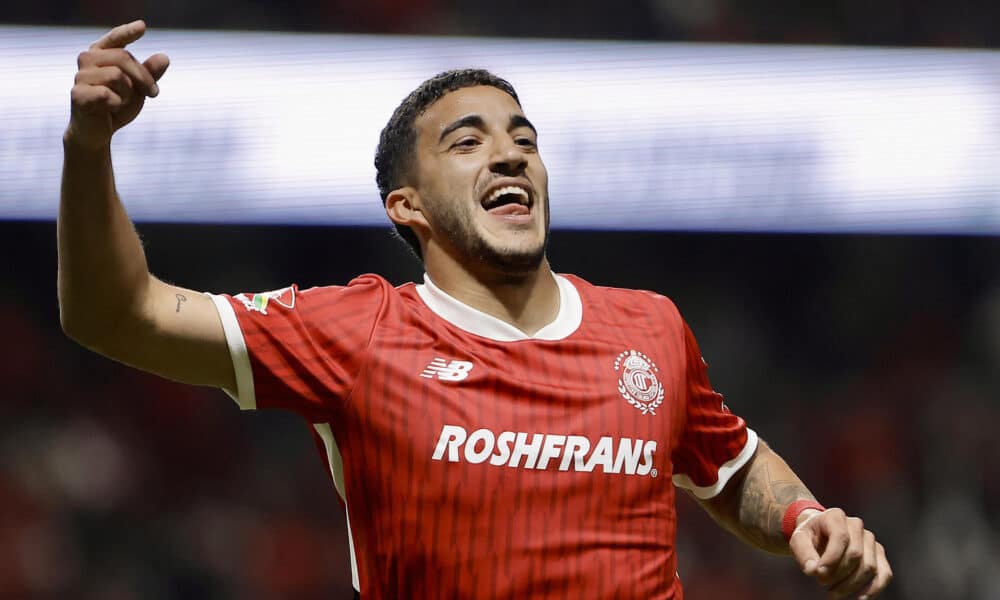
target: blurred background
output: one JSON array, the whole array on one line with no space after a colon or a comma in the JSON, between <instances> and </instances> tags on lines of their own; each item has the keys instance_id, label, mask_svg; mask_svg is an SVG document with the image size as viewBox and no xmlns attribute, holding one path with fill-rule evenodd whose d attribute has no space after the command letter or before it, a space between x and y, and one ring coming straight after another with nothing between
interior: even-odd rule
<instances>
[{"instance_id":1,"label":"blurred background","mask_svg":"<svg viewBox=\"0 0 1000 600\"><path fill-rule=\"evenodd\" d=\"M556 270L577 273L595 283L656 290L673 298L697 334L715 386L739 414L791 463L822 501L862 516L887 547L897 577L888 599L1000 599L1000 363L1000 238L944 225L914 234L864 232L812 233L688 230L681 228L562 229L556 211L550 256ZM221 392L182 386L126 368L80 349L60 334L55 292L55 226L51 218L14 219L12 208L0 220L0 327L7 339L0 368L5 394L0 410L0 598L163 599L349 599L350 572L342 511L304 422L279 412L243 413ZM686 42L888 46L990 50L1000 42L998 5L982 1L809 2L724 0L499 4L437 0L317 1L180 0L167 2L53 0L39 3L6 3L0 10L0 25L88 26L102 29L139 17L160 28ZM341 283L362 272L377 272L397 283L419 279L422 269L381 225L335 226L144 222L139 224L152 270L162 278L196 289L233 292ZM794 599L823 597L787 560L754 552L722 532L690 500L680 498L679 571L689 598ZM985 185L975 197L987 215L1000 214L997 188ZM57 149L66 114L45 129ZM54 83L65 103L73 72ZM26 176L0 185L19 190L35 180ZM51 179L61 168L57 158L41 167ZM359 151L369 163L377 134ZM1000 172L1000 163L988 157L982 172ZM180 199L225 204L220 196ZM17 89L19 79L9 75L2 86ZM368 202L379 207L373 181ZM64 56L71 70L76 50Z\"/></svg>"}]
</instances>

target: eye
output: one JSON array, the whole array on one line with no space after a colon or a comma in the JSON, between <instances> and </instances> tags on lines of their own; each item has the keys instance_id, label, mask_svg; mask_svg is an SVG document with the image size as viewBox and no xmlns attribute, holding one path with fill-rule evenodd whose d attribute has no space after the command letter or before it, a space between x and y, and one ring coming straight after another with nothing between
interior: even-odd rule
<instances>
[{"instance_id":1,"label":"eye","mask_svg":"<svg viewBox=\"0 0 1000 600\"><path fill-rule=\"evenodd\" d=\"M479 140L475 138L471 137L466 137L468 138L463 138L457 141L453 144L453 147L467 148L471 148L476 146L479 144Z\"/></svg>"},{"instance_id":2,"label":"eye","mask_svg":"<svg viewBox=\"0 0 1000 600\"><path fill-rule=\"evenodd\" d=\"M515 143L523 147L531 148L535 146L535 141L530 138L522 137L515 139Z\"/></svg>"}]
</instances>

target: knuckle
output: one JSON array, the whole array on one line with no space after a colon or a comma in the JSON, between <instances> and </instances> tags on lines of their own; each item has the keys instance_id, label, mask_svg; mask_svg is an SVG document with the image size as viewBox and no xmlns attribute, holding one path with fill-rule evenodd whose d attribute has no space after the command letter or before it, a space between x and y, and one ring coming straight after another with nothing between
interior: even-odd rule
<instances>
[{"instance_id":1,"label":"knuckle","mask_svg":"<svg viewBox=\"0 0 1000 600\"><path fill-rule=\"evenodd\" d=\"M102 86L97 88L98 92L98 98L106 104L113 106L119 104L120 101L118 97L112 90L107 87Z\"/></svg>"},{"instance_id":2,"label":"knuckle","mask_svg":"<svg viewBox=\"0 0 1000 600\"><path fill-rule=\"evenodd\" d=\"M77 62L78 68L82 68L86 64L87 64L91 56L91 51L87 50L78 54L77 58Z\"/></svg>"},{"instance_id":3,"label":"knuckle","mask_svg":"<svg viewBox=\"0 0 1000 600\"><path fill-rule=\"evenodd\" d=\"M102 53L106 60L107 64L111 64L118 65L122 64L123 58L124 58L120 49L114 48L110 48L106 49L102 49Z\"/></svg>"},{"instance_id":4,"label":"knuckle","mask_svg":"<svg viewBox=\"0 0 1000 600\"><path fill-rule=\"evenodd\" d=\"M129 76L121 69L117 67L114 67L114 70L111 76L113 82L117 83L123 86L130 87L131 85L131 80Z\"/></svg>"},{"instance_id":5,"label":"knuckle","mask_svg":"<svg viewBox=\"0 0 1000 600\"><path fill-rule=\"evenodd\" d=\"M84 84L74 86L74 87L71 91L71 101L78 106L87 106L91 105L100 98L100 95L88 88L92 87Z\"/></svg>"}]
</instances>

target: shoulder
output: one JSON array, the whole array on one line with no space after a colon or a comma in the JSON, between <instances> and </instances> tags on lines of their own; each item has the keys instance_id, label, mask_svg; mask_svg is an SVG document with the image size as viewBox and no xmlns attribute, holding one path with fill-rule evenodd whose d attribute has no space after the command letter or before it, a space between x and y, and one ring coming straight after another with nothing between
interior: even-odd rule
<instances>
[{"instance_id":1,"label":"shoulder","mask_svg":"<svg viewBox=\"0 0 1000 600\"><path fill-rule=\"evenodd\" d=\"M382 296L387 298L406 294L408 289L413 288L414 283L407 283L396 286L380 275L368 273L357 276L344 285L325 285L301 289L297 286L291 286L300 298L308 298L314 301L321 299L330 300L337 297Z\"/></svg>"},{"instance_id":2,"label":"shoulder","mask_svg":"<svg viewBox=\"0 0 1000 600\"><path fill-rule=\"evenodd\" d=\"M583 302L598 310L602 307L612 310L621 309L631 311L635 310L654 313L670 319L680 319L680 314L675 304L669 297L650 290L634 289L595 285L578 276L570 274L559 274L572 283L579 293Z\"/></svg>"},{"instance_id":3,"label":"shoulder","mask_svg":"<svg viewBox=\"0 0 1000 600\"><path fill-rule=\"evenodd\" d=\"M326 285L303 288L295 284L274 291L252 294L240 294L234 297L250 310L267 314L268 309L277 309L285 312L301 314L305 316L321 317L333 313L360 313L376 311L412 293L413 283L395 286L384 278L374 274L364 274L354 278L345 285Z\"/></svg>"}]
</instances>

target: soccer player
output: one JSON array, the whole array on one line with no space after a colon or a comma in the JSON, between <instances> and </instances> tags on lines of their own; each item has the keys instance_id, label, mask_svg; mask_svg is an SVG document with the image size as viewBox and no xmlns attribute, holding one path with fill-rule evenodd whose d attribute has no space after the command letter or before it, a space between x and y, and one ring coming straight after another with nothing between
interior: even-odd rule
<instances>
[{"instance_id":1,"label":"soccer player","mask_svg":"<svg viewBox=\"0 0 1000 600\"><path fill-rule=\"evenodd\" d=\"M161 282L149 273L142 246L115 190L109 147L112 134L138 116L146 97L155 97L169 59L158 53L140 63L123 48L144 34L145 23L138 21L115 28L80 55L67 132L58 230L60 319L68 335L105 356L175 380L225 389L243 408L280 407L297 412L311 423L347 515L354 587L364 598L682 598L675 557L675 486L693 495L721 525L756 548L792 556L801 570L838 598L875 598L892 578L884 549L858 519L820 505L790 468L712 390L696 340L670 300L655 293L599 287L574 276L553 274L545 255L549 226L547 177L535 133L509 83L483 70L450 71L428 80L404 100L383 130L376 156L378 186L388 217L426 266L424 283L394 287L376 275L364 275L345 285L228 296L203 294Z\"/></svg>"}]
</instances>

